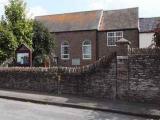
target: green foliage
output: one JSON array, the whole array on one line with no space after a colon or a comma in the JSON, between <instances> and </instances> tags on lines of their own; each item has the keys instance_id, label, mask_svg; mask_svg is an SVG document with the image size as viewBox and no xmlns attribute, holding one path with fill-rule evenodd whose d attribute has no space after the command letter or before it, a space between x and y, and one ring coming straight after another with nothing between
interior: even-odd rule
<instances>
[{"instance_id":1,"label":"green foliage","mask_svg":"<svg viewBox=\"0 0 160 120\"><path fill-rule=\"evenodd\" d=\"M13 33L9 31L4 29L1 25L0 27L0 63L1 63L6 60L6 59L11 57L12 55L13 57L14 52L17 47L17 43L16 42L13 34L11 34Z\"/></svg>"},{"instance_id":2,"label":"green foliage","mask_svg":"<svg viewBox=\"0 0 160 120\"><path fill-rule=\"evenodd\" d=\"M33 46L33 61L35 66L38 66L42 64L43 60L50 56L51 54L52 52L53 54L53 49L55 46L54 37L52 36L51 35L47 28L44 27L43 24L39 23L41 22L34 21L33 28L33 40L32 38Z\"/></svg>"},{"instance_id":3,"label":"green foliage","mask_svg":"<svg viewBox=\"0 0 160 120\"><path fill-rule=\"evenodd\" d=\"M10 0L10 1L9 5L5 6L5 20L2 21L5 21L6 25L5 25L11 32L12 30L13 35L15 36L17 40L17 44L19 45L23 44L27 44L30 47L32 47L32 21L28 19L27 20L26 13L26 4L22 1L24 0Z\"/></svg>"},{"instance_id":4,"label":"green foliage","mask_svg":"<svg viewBox=\"0 0 160 120\"><path fill-rule=\"evenodd\" d=\"M22 1L24 0L10 0L8 5L6 6L5 7L5 15L1 17L0 24L0 63L5 60L9 58L14 56L15 50L18 46L22 44L26 44L31 47L32 47L32 38L33 24L32 20L27 19L26 16L25 8L26 4Z\"/></svg>"},{"instance_id":5,"label":"green foliage","mask_svg":"<svg viewBox=\"0 0 160 120\"><path fill-rule=\"evenodd\" d=\"M160 30L156 30L156 32L154 34L154 40L156 47L160 47Z\"/></svg>"},{"instance_id":6,"label":"green foliage","mask_svg":"<svg viewBox=\"0 0 160 120\"><path fill-rule=\"evenodd\" d=\"M9 58L14 56L15 49L16 49L18 45L25 44L28 46L33 49L33 59L36 64L42 63L42 62L45 58L51 54L54 47L54 40L51 36L49 32L41 23L34 21L31 20L26 17L26 3L22 0L9 0L9 4L6 6L5 7L5 15L1 17L0 24L0 62L1 62Z\"/></svg>"},{"instance_id":7,"label":"green foliage","mask_svg":"<svg viewBox=\"0 0 160 120\"><path fill-rule=\"evenodd\" d=\"M156 29L155 30L153 42L154 40L156 47L160 47L160 24L158 24Z\"/></svg>"}]
</instances>

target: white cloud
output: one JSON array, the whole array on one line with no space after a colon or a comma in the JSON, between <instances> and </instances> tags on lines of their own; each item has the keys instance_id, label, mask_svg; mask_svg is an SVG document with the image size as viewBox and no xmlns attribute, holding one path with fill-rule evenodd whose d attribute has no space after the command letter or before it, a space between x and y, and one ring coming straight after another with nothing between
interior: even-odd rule
<instances>
[{"instance_id":1,"label":"white cloud","mask_svg":"<svg viewBox=\"0 0 160 120\"><path fill-rule=\"evenodd\" d=\"M107 8L109 3L113 1L111 0L91 0L90 3L91 1L90 6L90 8L93 9L102 9Z\"/></svg>"},{"instance_id":2,"label":"white cloud","mask_svg":"<svg viewBox=\"0 0 160 120\"><path fill-rule=\"evenodd\" d=\"M90 8L95 9L103 9L107 10L112 9L118 9L122 8L137 7L138 5L137 1L136 3L137 0L91 0Z\"/></svg>"},{"instance_id":3,"label":"white cloud","mask_svg":"<svg viewBox=\"0 0 160 120\"><path fill-rule=\"evenodd\" d=\"M28 10L27 15L28 17L33 18L36 16L44 15L49 14L49 11L40 6L34 6L36 7L32 7Z\"/></svg>"},{"instance_id":4,"label":"white cloud","mask_svg":"<svg viewBox=\"0 0 160 120\"><path fill-rule=\"evenodd\" d=\"M139 7L140 18L141 17L149 17L160 16L160 9L159 4L160 6L160 0L81 0L84 1L88 1L83 10L87 10L100 9L109 10L125 8L135 7ZM28 10L27 15L29 17L34 18L34 16L36 16L48 14L53 13L54 9L55 10L57 14L59 11L62 11L64 10L63 6L61 9L57 8L53 9L53 11L48 11L45 7L44 9L43 4L39 4L37 0L37 4L35 6L31 7L32 6L27 7ZM4 6L7 5L9 0L0 0L0 16L4 14ZM70 7L72 6L68 6L68 9L72 8ZM83 6L79 6L79 8L83 8ZM52 2L48 0L48 1L46 0L46 2ZM29 0L25 0L26 2L28 1L29 3ZM76 8L73 9L76 11ZM70 11L65 11L68 12L72 12ZM64 4L63 2L62 4ZM58 11L56 10L60 10ZM66 5L67 7L67 4Z\"/></svg>"},{"instance_id":5,"label":"white cloud","mask_svg":"<svg viewBox=\"0 0 160 120\"><path fill-rule=\"evenodd\" d=\"M33 17L43 15L49 14L49 11L48 11L42 7L41 6L37 6L31 7L29 8L27 5L27 12L26 10L27 14L27 17L31 18L35 18ZM9 2L9 0L0 0L0 16L4 14L4 6L8 4ZM24 0L25 2L27 1L25 0Z\"/></svg>"},{"instance_id":6,"label":"white cloud","mask_svg":"<svg viewBox=\"0 0 160 120\"><path fill-rule=\"evenodd\" d=\"M159 4L160 6L160 0L90 0L90 3L89 8L92 9L101 9L108 10L117 9L126 8L135 7L139 7L140 13L140 17L145 17L160 16L160 9Z\"/></svg>"},{"instance_id":7,"label":"white cloud","mask_svg":"<svg viewBox=\"0 0 160 120\"><path fill-rule=\"evenodd\" d=\"M9 1L7 0L1 0L0 3L2 5L7 5Z\"/></svg>"},{"instance_id":8,"label":"white cloud","mask_svg":"<svg viewBox=\"0 0 160 120\"><path fill-rule=\"evenodd\" d=\"M4 6L8 4L10 2L7 0L0 0L0 17L4 12Z\"/></svg>"}]
</instances>

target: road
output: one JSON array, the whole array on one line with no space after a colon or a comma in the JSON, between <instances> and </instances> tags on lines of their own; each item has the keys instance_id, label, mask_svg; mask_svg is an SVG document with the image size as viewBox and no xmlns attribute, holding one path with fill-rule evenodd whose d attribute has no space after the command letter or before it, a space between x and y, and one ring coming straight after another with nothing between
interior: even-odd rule
<instances>
[{"instance_id":1,"label":"road","mask_svg":"<svg viewBox=\"0 0 160 120\"><path fill-rule=\"evenodd\" d=\"M143 118L130 116L117 114L103 112L88 110L71 108L63 107L48 105L37 104L26 102L16 101L12 100L0 99L0 120L147 120Z\"/></svg>"}]
</instances>

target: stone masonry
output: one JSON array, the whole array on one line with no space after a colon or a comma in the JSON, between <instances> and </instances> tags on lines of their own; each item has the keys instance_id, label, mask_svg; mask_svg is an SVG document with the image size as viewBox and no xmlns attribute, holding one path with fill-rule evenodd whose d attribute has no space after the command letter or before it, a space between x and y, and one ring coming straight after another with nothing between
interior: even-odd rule
<instances>
[{"instance_id":1,"label":"stone masonry","mask_svg":"<svg viewBox=\"0 0 160 120\"><path fill-rule=\"evenodd\" d=\"M79 69L75 67L74 71L81 71L77 73L72 73L66 72L65 67L60 70L53 68L0 68L0 88L3 89L20 90L31 91L35 91L45 93L49 93L57 95L58 94L70 94L74 95L81 96L93 97L98 99L102 98L103 99L118 99L122 100L131 101L145 102L159 104L160 98L160 50L156 50L152 49L144 53L143 50L137 49L138 51L129 53L126 57L116 57L115 55L109 58L100 60L101 61L92 65L92 70L88 65L84 68ZM84 70L88 67L88 71ZM80 70L85 69L82 71Z\"/></svg>"}]
</instances>

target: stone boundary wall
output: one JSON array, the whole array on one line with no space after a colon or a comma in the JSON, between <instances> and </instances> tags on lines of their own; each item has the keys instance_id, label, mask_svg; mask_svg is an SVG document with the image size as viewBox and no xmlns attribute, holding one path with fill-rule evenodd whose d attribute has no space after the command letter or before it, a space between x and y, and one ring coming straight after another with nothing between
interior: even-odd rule
<instances>
[{"instance_id":1,"label":"stone boundary wall","mask_svg":"<svg viewBox=\"0 0 160 120\"><path fill-rule=\"evenodd\" d=\"M128 98L134 101L148 102L160 104L160 67L160 56L154 54L146 55L140 54L142 55L130 55L129 58L129 71L128 88Z\"/></svg>"},{"instance_id":2,"label":"stone boundary wall","mask_svg":"<svg viewBox=\"0 0 160 120\"><path fill-rule=\"evenodd\" d=\"M160 49L139 49L135 48L137 49L132 49L132 51L129 50L129 54L125 59L117 60L117 82L118 80L117 87L118 93L118 98L122 100L133 101L145 102L158 104L160 105L160 59Z\"/></svg>"},{"instance_id":3,"label":"stone boundary wall","mask_svg":"<svg viewBox=\"0 0 160 120\"><path fill-rule=\"evenodd\" d=\"M129 55L160 55L160 48L130 48L128 51Z\"/></svg>"},{"instance_id":4,"label":"stone boundary wall","mask_svg":"<svg viewBox=\"0 0 160 120\"><path fill-rule=\"evenodd\" d=\"M16 67L8 68L0 68L0 88L5 89L21 90L32 91L43 92L55 94L68 94L84 96L102 98L110 98L110 99L114 98L116 87L115 89L116 77L116 60L115 53L108 57L104 57L102 58L98 61L93 64L85 66L81 68L68 68L64 67L42 68L20 68Z\"/></svg>"},{"instance_id":5,"label":"stone boundary wall","mask_svg":"<svg viewBox=\"0 0 160 120\"><path fill-rule=\"evenodd\" d=\"M42 92L50 92L57 93L57 77L55 73L50 70L42 69L31 69L23 68L23 70L16 68L16 70L13 70L13 67L12 70L1 70L0 75L0 88L5 89L22 90Z\"/></svg>"},{"instance_id":6,"label":"stone boundary wall","mask_svg":"<svg viewBox=\"0 0 160 120\"><path fill-rule=\"evenodd\" d=\"M134 53L128 55L124 57L116 57L114 53L109 57L104 57L95 63L81 68L62 68L64 67L58 68L59 67L51 68L0 68L0 88L7 89L23 90L32 91L44 92L54 94L70 94L74 95L91 97L109 99L117 99L129 101L133 101L153 103L160 104L160 56L158 51L154 49L153 51L147 52L143 50L139 50L138 54Z\"/></svg>"}]
</instances>

